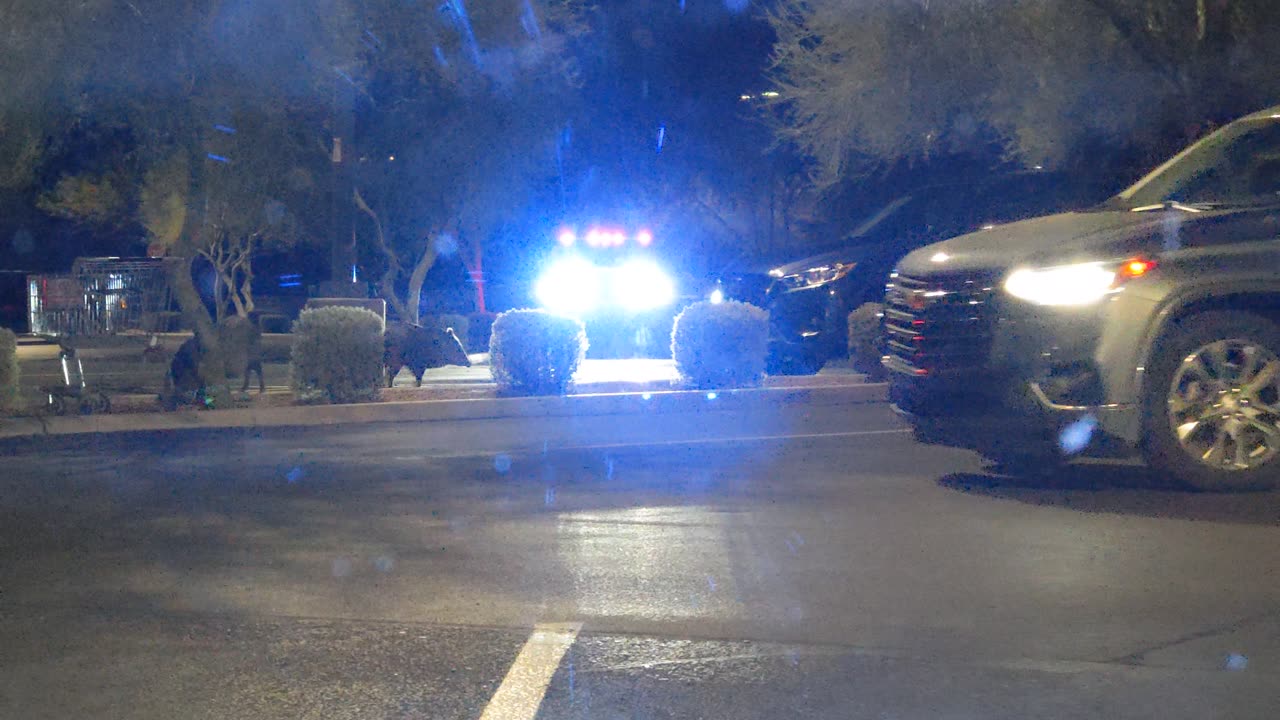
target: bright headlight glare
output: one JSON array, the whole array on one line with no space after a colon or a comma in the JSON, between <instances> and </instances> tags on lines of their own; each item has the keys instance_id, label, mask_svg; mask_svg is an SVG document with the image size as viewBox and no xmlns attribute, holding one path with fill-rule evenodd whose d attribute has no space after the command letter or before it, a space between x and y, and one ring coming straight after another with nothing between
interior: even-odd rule
<instances>
[{"instance_id":1,"label":"bright headlight glare","mask_svg":"<svg viewBox=\"0 0 1280 720\"><path fill-rule=\"evenodd\" d=\"M538 280L535 289L536 296L541 306L554 311L572 314L590 311L599 304L602 284L599 270L591 263L580 257L570 257L559 261L549 267Z\"/></svg>"},{"instance_id":2,"label":"bright headlight glare","mask_svg":"<svg viewBox=\"0 0 1280 720\"><path fill-rule=\"evenodd\" d=\"M1019 269L1010 274L1004 284L1004 288L1010 295L1036 304L1048 306L1073 306L1086 305L1100 300L1115 290L1118 275L1113 263L1091 262L1040 269Z\"/></svg>"},{"instance_id":3,"label":"bright headlight glare","mask_svg":"<svg viewBox=\"0 0 1280 720\"><path fill-rule=\"evenodd\" d=\"M613 276L613 290L614 300L622 307L631 311L643 311L666 306L675 300L675 290L673 281L659 266L647 260L632 260L616 269Z\"/></svg>"},{"instance_id":4,"label":"bright headlight glare","mask_svg":"<svg viewBox=\"0 0 1280 720\"><path fill-rule=\"evenodd\" d=\"M783 283L789 288L810 288L819 287L843 278L854 268L856 263L835 263L831 265L811 268L799 273L780 277Z\"/></svg>"}]
</instances>

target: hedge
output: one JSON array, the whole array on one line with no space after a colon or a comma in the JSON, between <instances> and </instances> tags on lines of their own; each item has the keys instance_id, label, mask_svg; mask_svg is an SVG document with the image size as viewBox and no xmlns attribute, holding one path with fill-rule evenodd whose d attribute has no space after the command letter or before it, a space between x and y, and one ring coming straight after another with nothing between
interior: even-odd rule
<instances>
[{"instance_id":1,"label":"hedge","mask_svg":"<svg viewBox=\"0 0 1280 720\"><path fill-rule=\"evenodd\" d=\"M371 311L352 307L332 306L305 310L294 324L291 354L293 388L299 399L305 401L321 400L336 403L361 402L377 399L382 385L384 345L381 317Z\"/></svg>"},{"instance_id":2,"label":"hedge","mask_svg":"<svg viewBox=\"0 0 1280 720\"><path fill-rule=\"evenodd\" d=\"M884 372L880 359L882 355L883 341L881 337L882 319L884 307L882 303L865 303L851 312L847 319L849 355L854 369L866 373L873 378L880 378Z\"/></svg>"},{"instance_id":3,"label":"hedge","mask_svg":"<svg viewBox=\"0 0 1280 720\"><path fill-rule=\"evenodd\" d=\"M698 387L754 386L760 383L764 376L768 347L768 312L747 303L732 301L715 304L703 301L691 305L677 316L672 334L672 352L678 372L689 383Z\"/></svg>"},{"instance_id":4,"label":"hedge","mask_svg":"<svg viewBox=\"0 0 1280 720\"><path fill-rule=\"evenodd\" d=\"M583 324L577 319L540 310L513 310L498 315L493 323L490 345L492 372L501 394L554 395L565 394L571 386L572 378L586 354L587 340Z\"/></svg>"},{"instance_id":5,"label":"hedge","mask_svg":"<svg viewBox=\"0 0 1280 720\"><path fill-rule=\"evenodd\" d=\"M19 366L17 358L17 337L12 331L0 327L0 411L12 412L18 409L20 404L19 377Z\"/></svg>"}]
</instances>

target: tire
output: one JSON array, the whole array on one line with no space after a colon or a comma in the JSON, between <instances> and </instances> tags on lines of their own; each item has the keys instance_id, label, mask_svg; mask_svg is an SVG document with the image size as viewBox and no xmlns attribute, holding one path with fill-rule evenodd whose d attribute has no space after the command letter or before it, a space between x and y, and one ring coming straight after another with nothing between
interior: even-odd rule
<instances>
[{"instance_id":1,"label":"tire","mask_svg":"<svg viewBox=\"0 0 1280 720\"><path fill-rule=\"evenodd\" d=\"M1148 371L1142 399L1144 426L1143 451L1148 465L1186 487L1203 491L1244 491L1274 488L1280 480L1280 360L1280 327L1260 316L1238 311L1215 311L1195 315L1180 321L1159 342ZM1274 371L1277 379L1267 379Z\"/></svg>"}]
</instances>

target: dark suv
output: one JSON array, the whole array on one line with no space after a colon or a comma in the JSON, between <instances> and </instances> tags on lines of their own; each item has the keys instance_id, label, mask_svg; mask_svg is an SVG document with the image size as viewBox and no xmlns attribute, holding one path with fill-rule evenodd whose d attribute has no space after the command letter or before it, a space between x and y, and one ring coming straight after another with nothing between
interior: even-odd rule
<instances>
[{"instance_id":1,"label":"dark suv","mask_svg":"<svg viewBox=\"0 0 1280 720\"><path fill-rule=\"evenodd\" d=\"M1100 199L1104 195L1063 175L1037 171L997 175L982 182L921 187L895 198L871 214L839 242L802 257L783 260L752 272L725 275L718 288L724 297L752 302L771 311L770 372L815 373L829 359L847 356L847 319L849 312L866 302L878 302L893 265L910 250L988 225L1083 206Z\"/></svg>"},{"instance_id":2,"label":"dark suv","mask_svg":"<svg viewBox=\"0 0 1280 720\"><path fill-rule=\"evenodd\" d=\"M1274 485L1280 473L1280 196L1280 107L1244 117L1205 137L1115 197L1091 211L1053 215L983 230L916 250L901 260L887 287L884 339L892 402L911 420L921 440L973 449L998 461L1030 468L1063 456L1141 450L1150 465L1185 483L1202 489L1240 489Z\"/></svg>"}]
</instances>

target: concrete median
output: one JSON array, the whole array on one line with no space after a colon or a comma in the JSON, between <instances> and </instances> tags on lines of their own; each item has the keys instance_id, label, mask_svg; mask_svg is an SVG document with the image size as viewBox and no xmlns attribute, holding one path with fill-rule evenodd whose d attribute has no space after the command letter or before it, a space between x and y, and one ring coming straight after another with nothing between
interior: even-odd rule
<instances>
[{"instance_id":1,"label":"concrete median","mask_svg":"<svg viewBox=\"0 0 1280 720\"><path fill-rule=\"evenodd\" d=\"M764 408L781 403L804 403L821 406L886 402L886 390L883 384L852 383L840 385L826 384L810 387L775 387L705 391L684 390L582 394L560 397L500 398L246 408L210 411L183 410L174 412L14 418L0 419L0 438L144 431L175 431L200 429L342 425L362 423L436 422L516 417L602 416L641 413L654 414L712 412Z\"/></svg>"}]
</instances>

